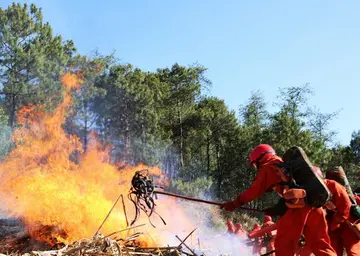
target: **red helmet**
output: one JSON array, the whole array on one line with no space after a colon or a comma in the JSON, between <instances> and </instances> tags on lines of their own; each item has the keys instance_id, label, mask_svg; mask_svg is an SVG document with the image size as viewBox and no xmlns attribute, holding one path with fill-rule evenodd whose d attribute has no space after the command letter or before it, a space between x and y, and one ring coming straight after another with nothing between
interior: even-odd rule
<instances>
[{"instance_id":1,"label":"red helmet","mask_svg":"<svg viewBox=\"0 0 360 256\"><path fill-rule=\"evenodd\" d=\"M235 233L238 234L244 232L244 230L242 226L242 224L235 224Z\"/></svg>"},{"instance_id":2,"label":"red helmet","mask_svg":"<svg viewBox=\"0 0 360 256\"><path fill-rule=\"evenodd\" d=\"M226 223L228 225L233 225L233 222L231 220L227 220Z\"/></svg>"},{"instance_id":3,"label":"red helmet","mask_svg":"<svg viewBox=\"0 0 360 256\"><path fill-rule=\"evenodd\" d=\"M242 224L235 224L235 226L236 230L240 230L243 229Z\"/></svg>"},{"instance_id":4,"label":"red helmet","mask_svg":"<svg viewBox=\"0 0 360 256\"><path fill-rule=\"evenodd\" d=\"M276 154L275 151L270 145L266 144L261 144L252 149L252 150L249 156L249 165L253 165L258 161L264 156L267 154Z\"/></svg>"},{"instance_id":5,"label":"red helmet","mask_svg":"<svg viewBox=\"0 0 360 256\"><path fill-rule=\"evenodd\" d=\"M226 223L228 228L228 232L233 233L235 232L235 227L232 221L231 220L227 220Z\"/></svg>"},{"instance_id":6,"label":"red helmet","mask_svg":"<svg viewBox=\"0 0 360 256\"><path fill-rule=\"evenodd\" d=\"M320 168L316 166L313 166L313 168L314 172L320 176L322 178L324 178L323 174Z\"/></svg>"},{"instance_id":7,"label":"red helmet","mask_svg":"<svg viewBox=\"0 0 360 256\"><path fill-rule=\"evenodd\" d=\"M264 218L264 223L269 222L273 221L272 220L271 216L266 215Z\"/></svg>"}]
</instances>

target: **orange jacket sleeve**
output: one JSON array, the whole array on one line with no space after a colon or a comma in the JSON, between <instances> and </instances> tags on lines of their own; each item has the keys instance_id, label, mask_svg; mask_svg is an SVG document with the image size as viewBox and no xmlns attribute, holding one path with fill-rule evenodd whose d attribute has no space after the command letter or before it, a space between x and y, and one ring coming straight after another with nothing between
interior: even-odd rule
<instances>
[{"instance_id":1,"label":"orange jacket sleeve","mask_svg":"<svg viewBox=\"0 0 360 256\"><path fill-rule=\"evenodd\" d=\"M345 220L349 218L351 203L351 202L345 188L341 185L335 181L331 180L325 180L325 182L327 186L332 194L332 201L336 207L336 212L334 216L332 221L336 222L333 225L341 223Z\"/></svg>"},{"instance_id":2,"label":"orange jacket sleeve","mask_svg":"<svg viewBox=\"0 0 360 256\"><path fill-rule=\"evenodd\" d=\"M357 205L360 205L360 197L356 195L354 195Z\"/></svg>"},{"instance_id":3,"label":"orange jacket sleeve","mask_svg":"<svg viewBox=\"0 0 360 256\"><path fill-rule=\"evenodd\" d=\"M273 165L265 165L261 167L260 167L258 171L257 175L254 180L250 187L239 195L234 201L235 204L238 208L242 205L246 204L260 197L270 188L280 182L281 182L281 178L278 174L278 169Z\"/></svg>"}]
</instances>

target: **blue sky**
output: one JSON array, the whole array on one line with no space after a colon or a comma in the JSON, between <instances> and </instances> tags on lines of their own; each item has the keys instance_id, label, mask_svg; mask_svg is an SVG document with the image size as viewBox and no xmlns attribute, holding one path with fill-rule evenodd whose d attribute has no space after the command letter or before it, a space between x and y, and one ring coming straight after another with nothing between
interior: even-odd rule
<instances>
[{"instance_id":1,"label":"blue sky","mask_svg":"<svg viewBox=\"0 0 360 256\"><path fill-rule=\"evenodd\" d=\"M108 53L114 50L122 62L128 62L145 70L153 71L157 68L170 66L175 62L186 65L198 62L208 68L208 77L213 83L211 95L224 99L228 106L235 110L248 99L252 91L261 90L269 102L275 102L279 87L296 86L309 82L315 93L310 101L310 105L316 105L321 111L329 113L342 109L337 119L331 123L331 128L338 132L337 140L345 145L349 143L352 131L360 129L359 109L360 85L360 1L296 1L184 0L180 1L158 0L146 1L126 0L37 0L20 2L34 3L43 8L44 19L50 22L56 34L60 34L66 39L72 39L81 53L88 54L97 48L101 53ZM2 0L0 5L3 9L13 1Z\"/></svg>"}]
</instances>

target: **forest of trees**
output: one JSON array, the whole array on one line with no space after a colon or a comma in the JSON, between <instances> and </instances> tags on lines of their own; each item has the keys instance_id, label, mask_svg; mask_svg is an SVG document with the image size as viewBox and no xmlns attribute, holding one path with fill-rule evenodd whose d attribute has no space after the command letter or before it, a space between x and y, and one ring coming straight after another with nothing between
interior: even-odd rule
<instances>
[{"instance_id":1,"label":"forest of trees","mask_svg":"<svg viewBox=\"0 0 360 256\"><path fill-rule=\"evenodd\" d=\"M23 106L29 104L43 104L50 112L62 98L62 88L59 81L60 75L65 72L75 72L85 80L80 90L74 92L75 100L64 127L69 134L76 134L81 138L85 152L88 146L90 131L96 131L101 142L111 147L111 161L126 164L143 163L149 165L159 165L172 179L172 190L195 196L204 196L209 195L218 200L232 200L238 193L249 185L255 175L255 170L247 166L247 159L250 149L260 143L270 143L280 155L288 148L294 145L304 147L312 162L324 170L334 165L343 165L352 183L356 182L355 177L360 165L360 131L354 131L349 146L338 145L333 142L335 133L330 126L331 121L338 113L320 113L307 104L312 94L311 88L307 85L283 88L278 91L277 109L276 113L269 113L266 101L261 92L255 91L246 102L239 102L239 112L230 111L222 99L206 96L211 84L206 75L206 67L199 65L184 66L177 63L169 63L170 67L160 67L154 72L143 71L129 64L120 63L112 54L93 53L89 56L82 56L77 52L76 42L65 40L59 35L54 35L51 26L42 19L42 10L34 5L18 4L14 3L6 9L0 9L0 139L0 152L2 156L8 154L12 146L9 140L12 129L17 127L16 113ZM258 200L252 204L260 208L268 206L266 200Z\"/></svg>"}]
</instances>

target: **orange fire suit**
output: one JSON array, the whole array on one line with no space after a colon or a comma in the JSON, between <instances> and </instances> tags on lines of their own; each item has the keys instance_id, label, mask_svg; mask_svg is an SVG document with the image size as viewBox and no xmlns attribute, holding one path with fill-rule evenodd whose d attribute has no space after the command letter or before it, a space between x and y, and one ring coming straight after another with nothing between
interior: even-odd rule
<instances>
[{"instance_id":1,"label":"orange fire suit","mask_svg":"<svg viewBox=\"0 0 360 256\"><path fill-rule=\"evenodd\" d=\"M330 180L325 180L328 187L330 191L333 195L333 201L337 209L336 208L337 213L340 212L339 216L332 216L329 225L329 233L331 240L332 246L336 251L338 255L343 255L343 250L345 249L348 256L360 256L360 244L359 240L356 235L351 229L344 221L349 218L350 222L355 221L350 215L351 202L345 188L337 182ZM331 224L331 221L339 221L340 220L340 224L335 227L336 223ZM332 231L331 227L332 224L334 226Z\"/></svg>"},{"instance_id":2,"label":"orange fire suit","mask_svg":"<svg viewBox=\"0 0 360 256\"><path fill-rule=\"evenodd\" d=\"M264 238L265 240L266 253L268 253L274 250L275 250L275 244L274 246L275 236L275 232L277 231L272 231L268 233L267 233ZM275 223L272 221L267 221L265 222L264 222L262 227L267 227L272 225ZM275 253L274 253L272 254L268 255L271 256L275 255Z\"/></svg>"},{"instance_id":3,"label":"orange fire suit","mask_svg":"<svg viewBox=\"0 0 360 256\"><path fill-rule=\"evenodd\" d=\"M256 237L255 242L253 246L253 252L252 250L253 255L260 255L261 253L262 246L261 245L261 239ZM256 232L260 230L260 226L257 224L255 224L251 232Z\"/></svg>"},{"instance_id":4,"label":"orange fire suit","mask_svg":"<svg viewBox=\"0 0 360 256\"><path fill-rule=\"evenodd\" d=\"M348 195L344 187L335 181L326 179L324 179L324 182L328 188L332 195L331 202L336 206L336 212L328 211L327 218L328 230L332 246L336 252L338 256L342 256L344 247L342 237L342 226L347 224L343 222L348 219L350 211L351 203ZM308 245L308 240L306 236L305 237L306 243L304 247L300 249L297 255L304 256L311 256L311 249Z\"/></svg>"},{"instance_id":5,"label":"orange fire suit","mask_svg":"<svg viewBox=\"0 0 360 256\"><path fill-rule=\"evenodd\" d=\"M349 218L350 212L351 202L349 198L349 196L345 188L334 180L324 179L324 182L328 188L332 195L332 200L331 198L332 203L336 206L336 211L334 215L332 215L328 221L329 233L331 233L335 230L339 228L342 223Z\"/></svg>"},{"instance_id":6,"label":"orange fire suit","mask_svg":"<svg viewBox=\"0 0 360 256\"><path fill-rule=\"evenodd\" d=\"M350 217L350 209L351 203L348 195L345 188L336 182L331 180L324 180L327 186L332 194L332 201L336 207L336 214L328 218L329 234L331 240L331 244L337 253L338 256L342 256L344 248L349 256L360 256L360 243L356 235L344 221L348 219L351 221L356 221ZM304 252L299 255L303 256L307 256L311 254L310 248L304 248ZM360 201L357 197L356 201Z\"/></svg>"},{"instance_id":7,"label":"orange fire suit","mask_svg":"<svg viewBox=\"0 0 360 256\"><path fill-rule=\"evenodd\" d=\"M228 228L227 232L231 234L235 233L235 227L232 221L231 220L227 220L226 225L227 223L227 228Z\"/></svg>"},{"instance_id":8,"label":"orange fire suit","mask_svg":"<svg viewBox=\"0 0 360 256\"><path fill-rule=\"evenodd\" d=\"M235 227L235 235L238 237L243 239L244 238L247 236L247 233L243 228L241 224L236 224Z\"/></svg>"},{"instance_id":9,"label":"orange fire suit","mask_svg":"<svg viewBox=\"0 0 360 256\"><path fill-rule=\"evenodd\" d=\"M307 206L303 208L293 209L287 209L286 213L279 218L277 233L275 240L275 244L276 256L293 256L298 248L298 245L301 234L303 234L307 237L308 243L311 249L316 256L335 256L336 254L330 243L330 239L327 233L327 226L323 209L319 208L317 209ZM232 210L232 209L248 203L262 196L267 191L272 188L273 188L282 196L284 188L279 184L282 180L279 169L274 164L282 162L281 158L275 155L267 154L260 161L260 166L256 177L251 186L237 197L234 201L227 203L223 206L225 210Z\"/></svg>"},{"instance_id":10,"label":"orange fire suit","mask_svg":"<svg viewBox=\"0 0 360 256\"><path fill-rule=\"evenodd\" d=\"M337 234L336 232L336 237L332 238L332 235L331 237L334 244L336 240L337 245L333 246L336 251L337 249L339 255L341 249L342 251L344 247L348 256L360 256L360 242L353 230L345 223L343 223L338 230ZM360 198L356 196L355 197L356 201L360 206ZM351 215L349 219L351 223L352 222L356 221Z\"/></svg>"}]
</instances>

